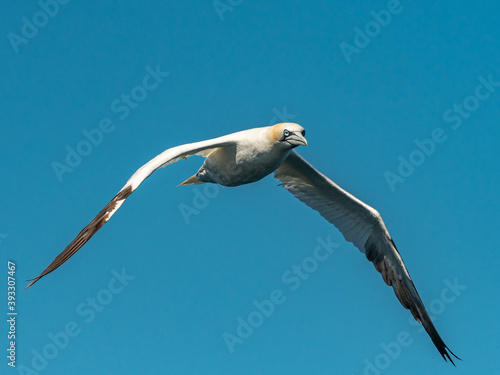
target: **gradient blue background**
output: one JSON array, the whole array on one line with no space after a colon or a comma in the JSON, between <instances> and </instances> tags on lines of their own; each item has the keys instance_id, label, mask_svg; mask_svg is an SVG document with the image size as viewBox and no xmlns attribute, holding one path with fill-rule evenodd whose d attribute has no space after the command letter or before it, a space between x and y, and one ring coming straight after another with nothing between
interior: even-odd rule
<instances>
[{"instance_id":1,"label":"gradient blue background","mask_svg":"<svg viewBox=\"0 0 500 375\"><path fill-rule=\"evenodd\" d=\"M275 1L244 1L221 20L210 1L182 1L69 2L16 54L7 39L8 32L20 33L23 17L30 17L40 9L35 1L7 2L1 16L0 70L2 90L0 147L1 165L0 245L2 281L6 279L8 258L16 261L18 282L17 365L31 366L32 350L41 351L50 341L47 334L61 331L69 321L75 321L81 330L41 373L48 374L156 374L360 374L400 332L407 331L413 340L380 374L446 374L499 373L498 272L500 258L498 250L499 122L500 90L494 92L456 131L443 118L443 112L473 94L480 75L500 81L498 5L469 2L401 1L402 11L348 64L339 47L340 42L353 43L354 27L363 28L372 18L369 11L387 9L387 2ZM174 187L196 171L203 159L195 157L158 171L143 184L104 228L64 266L26 291L24 280L38 275L125 183L138 167L168 147L281 121L275 113L284 109L306 128L309 145L298 151L331 179L380 211L427 306L455 279L467 288L436 317L436 326L448 346L464 360L455 367L443 361L428 337L409 324L409 315L369 262L328 223L285 191L270 177L249 186L222 189L187 225L178 209L181 204L193 206L193 187ZM255 310L251 301L267 299L273 289L283 289L288 299L231 355L221 337L224 332L236 333L237 319ZM448 138L392 193L383 172L397 170L399 154L406 158L416 147L413 140L428 138L436 127L444 128ZM64 161L67 146L74 148L84 139L82 130L96 128L103 117L110 117L117 127L60 183L50 164ZM111 102L141 83L146 66L158 66L171 74L123 121L110 110ZM329 237L340 246L294 293L281 281L282 273L312 254L318 238ZM124 269L136 278L87 325L75 308L108 286L112 270ZM0 372L16 374L2 355ZM5 355L7 324L2 324L0 342Z\"/></svg>"}]
</instances>

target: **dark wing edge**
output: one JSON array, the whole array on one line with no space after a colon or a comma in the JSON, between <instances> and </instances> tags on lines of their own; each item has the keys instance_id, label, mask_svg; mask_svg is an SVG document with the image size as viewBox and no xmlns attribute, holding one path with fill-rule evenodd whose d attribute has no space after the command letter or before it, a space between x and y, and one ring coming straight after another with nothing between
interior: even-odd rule
<instances>
[{"instance_id":1,"label":"dark wing edge","mask_svg":"<svg viewBox=\"0 0 500 375\"><path fill-rule=\"evenodd\" d=\"M216 148L232 145L235 143L234 135L229 135L209 140L173 147L166 150L152 159L137 170L118 193L97 215L86 227L82 229L76 237L52 262L40 275L27 281L32 281L25 289L29 288L41 278L54 271L64 263L80 249L114 214L137 187L155 171L180 160L195 155L206 156Z\"/></svg>"},{"instance_id":2,"label":"dark wing edge","mask_svg":"<svg viewBox=\"0 0 500 375\"><path fill-rule=\"evenodd\" d=\"M41 278L54 271L64 263L80 249L106 222L109 218L111 213L115 212L118 205L120 205L130 196L133 191L131 186L127 186L119 192L96 216L86 227L81 230L75 238L52 262L39 276L29 280L31 282L25 289L29 288Z\"/></svg>"},{"instance_id":3,"label":"dark wing edge","mask_svg":"<svg viewBox=\"0 0 500 375\"><path fill-rule=\"evenodd\" d=\"M341 188L321 173L293 150L285 161L275 172L275 178L283 183L279 184L304 203L316 211L339 230L347 241L351 242L362 251L382 276L385 283L392 287L398 299L405 309L409 309L416 321L421 323L444 360L448 360L455 366L452 356L460 360L446 345L438 333L419 295L396 247L379 213L375 210Z\"/></svg>"},{"instance_id":4,"label":"dark wing edge","mask_svg":"<svg viewBox=\"0 0 500 375\"><path fill-rule=\"evenodd\" d=\"M382 252L378 250L376 244L372 243L366 250L366 256L369 261L373 263L376 270L381 273L384 281L387 285L392 287L396 296L404 308L410 311L412 315L417 322L421 323L437 349L445 361L449 360L454 366L456 366L451 355L460 361L462 359L457 356L449 349L440 336L421 299L411 277L406 269L407 277L399 277L391 265L390 258L384 256ZM404 265L394 242L391 237L390 242L401 261L404 268Z\"/></svg>"}]
</instances>

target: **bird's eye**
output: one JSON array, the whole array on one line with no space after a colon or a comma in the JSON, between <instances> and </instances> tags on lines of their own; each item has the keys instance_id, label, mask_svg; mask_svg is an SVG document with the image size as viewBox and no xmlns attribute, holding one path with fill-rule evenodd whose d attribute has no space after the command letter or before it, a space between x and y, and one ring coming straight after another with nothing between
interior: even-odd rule
<instances>
[{"instance_id":1,"label":"bird's eye","mask_svg":"<svg viewBox=\"0 0 500 375\"><path fill-rule=\"evenodd\" d=\"M301 132L302 136L305 136L306 132L305 130L301 130L303 131Z\"/></svg>"},{"instance_id":2,"label":"bird's eye","mask_svg":"<svg viewBox=\"0 0 500 375\"><path fill-rule=\"evenodd\" d=\"M283 132L284 137L288 137L290 134L290 133L286 128Z\"/></svg>"}]
</instances>

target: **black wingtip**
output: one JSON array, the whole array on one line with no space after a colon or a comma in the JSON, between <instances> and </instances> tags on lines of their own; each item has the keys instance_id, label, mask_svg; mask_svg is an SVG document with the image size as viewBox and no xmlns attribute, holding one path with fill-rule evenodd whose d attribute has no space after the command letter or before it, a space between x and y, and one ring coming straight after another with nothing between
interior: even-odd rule
<instances>
[{"instance_id":1,"label":"black wingtip","mask_svg":"<svg viewBox=\"0 0 500 375\"><path fill-rule=\"evenodd\" d=\"M33 284L37 282L41 277L36 277L31 279L25 280L27 281L31 281L31 283L26 287L24 288L26 289L30 288Z\"/></svg>"},{"instance_id":2,"label":"black wingtip","mask_svg":"<svg viewBox=\"0 0 500 375\"><path fill-rule=\"evenodd\" d=\"M82 229L71 243L60 253L40 275L35 278L26 281L32 281L25 289L30 287L41 278L54 271L75 254L109 219L116 210L115 208L119 201L123 201L133 192L132 185L128 185L121 190L115 196L97 215L86 227Z\"/></svg>"},{"instance_id":3,"label":"black wingtip","mask_svg":"<svg viewBox=\"0 0 500 375\"><path fill-rule=\"evenodd\" d=\"M443 350L441 353L441 354L445 361L449 361L448 360L456 367L456 365L450 355L450 354L457 359L461 361L463 360L457 356L446 346L444 346Z\"/></svg>"}]
</instances>

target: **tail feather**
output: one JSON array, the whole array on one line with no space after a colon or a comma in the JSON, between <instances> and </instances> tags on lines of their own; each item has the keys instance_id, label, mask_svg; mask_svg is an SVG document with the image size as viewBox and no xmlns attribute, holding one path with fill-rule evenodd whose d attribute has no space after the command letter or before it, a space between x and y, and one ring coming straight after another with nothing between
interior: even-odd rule
<instances>
[{"instance_id":1,"label":"tail feather","mask_svg":"<svg viewBox=\"0 0 500 375\"><path fill-rule=\"evenodd\" d=\"M179 185L178 186L190 185L201 184L206 183L202 181L200 181L197 177L197 175L193 175L193 176L189 178Z\"/></svg>"}]
</instances>

